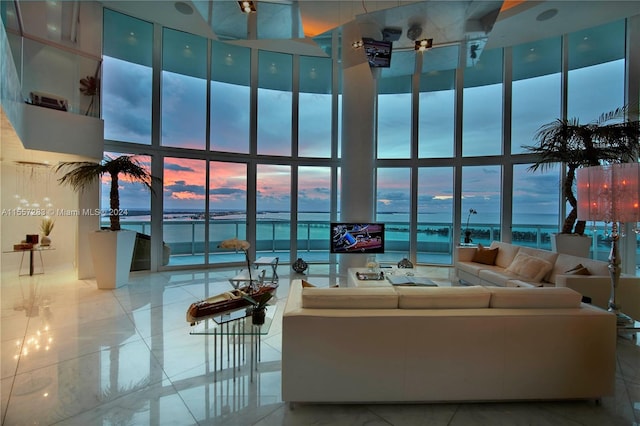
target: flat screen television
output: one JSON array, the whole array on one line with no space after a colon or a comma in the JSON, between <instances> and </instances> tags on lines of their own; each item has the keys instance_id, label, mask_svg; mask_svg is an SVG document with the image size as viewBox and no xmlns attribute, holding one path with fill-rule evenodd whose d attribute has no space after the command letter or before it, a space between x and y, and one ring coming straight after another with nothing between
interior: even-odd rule
<instances>
[{"instance_id":1,"label":"flat screen television","mask_svg":"<svg viewBox=\"0 0 640 426\"><path fill-rule=\"evenodd\" d=\"M330 232L331 232L330 249L330 253L384 253L384 224L380 223L348 223L341 222L337 223L331 223Z\"/></svg>"},{"instance_id":2,"label":"flat screen television","mask_svg":"<svg viewBox=\"0 0 640 426\"><path fill-rule=\"evenodd\" d=\"M377 41L370 38L362 38L363 45L370 67L390 67L392 52L392 41Z\"/></svg>"}]
</instances>

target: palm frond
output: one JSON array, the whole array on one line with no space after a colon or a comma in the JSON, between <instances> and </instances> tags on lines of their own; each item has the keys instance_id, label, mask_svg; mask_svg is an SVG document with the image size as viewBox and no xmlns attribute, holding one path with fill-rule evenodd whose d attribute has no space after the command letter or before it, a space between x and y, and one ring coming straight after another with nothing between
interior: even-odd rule
<instances>
[{"instance_id":1,"label":"palm frond","mask_svg":"<svg viewBox=\"0 0 640 426\"><path fill-rule=\"evenodd\" d=\"M567 167L567 177L563 185L563 193L567 201L575 208L575 197L572 186L574 178L574 173L577 168L605 164L636 161L640 152L640 121L625 120L629 114L629 106L623 106L612 111L601 114L597 120L588 124L580 124L578 118L562 119L557 119L540 127L534 135L535 144L521 146L528 152L536 156L536 161L527 169L530 171L547 170L560 163ZM563 230L572 228L577 216L573 210L566 218Z\"/></svg>"},{"instance_id":2,"label":"palm frond","mask_svg":"<svg viewBox=\"0 0 640 426\"><path fill-rule=\"evenodd\" d=\"M60 171L66 173L58 180L61 184L71 186L76 191L80 191L100 178L105 172L104 168L101 163L87 162L61 162L53 168L56 173Z\"/></svg>"},{"instance_id":3,"label":"palm frond","mask_svg":"<svg viewBox=\"0 0 640 426\"><path fill-rule=\"evenodd\" d=\"M615 110L601 114L598 119L593 123L599 126L610 121L617 119L625 119L628 111L628 106L624 106L615 109Z\"/></svg>"},{"instance_id":4,"label":"palm frond","mask_svg":"<svg viewBox=\"0 0 640 426\"><path fill-rule=\"evenodd\" d=\"M137 159L130 155L124 155L114 158L106 155L100 163L90 162L63 162L54 167L55 172L64 172L64 175L57 180L62 184L71 186L74 190L79 191L96 181L105 174L109 174L111 179L110 198L110 209L114 213L110 215L111 230L119 230L120 226L118 213L119 209L119 192L118 183L119 175L127 176L131 181L141 183L146 187L155 195L155 192L152 186L152 182L161 182L160 178L152 176L149 170L141 165Z\"/></svg>"}]
</instances>

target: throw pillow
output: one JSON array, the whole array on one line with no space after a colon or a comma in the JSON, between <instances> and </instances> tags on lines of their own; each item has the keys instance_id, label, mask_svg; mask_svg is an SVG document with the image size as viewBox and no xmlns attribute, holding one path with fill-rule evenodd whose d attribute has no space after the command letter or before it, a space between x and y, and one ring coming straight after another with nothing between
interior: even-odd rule
<instances>
[{"instance_id":1,"label":"throw pillow","mask_svg":"<svg viewBox=\"0 0 640 426\"><path fill-rule=\"evenodd\" d=\"M526 278L534 282L540 282L554 266L549 261L523 253L518 253L511 263L506 269L507 272Z\"/></svg>"},{"instance_id":2,"label":"throw pillow","mask_svg":"<svg viewBox=\"0 0 640 426\"><path fill-rule=\"evenodd\" d=\"M316 287L316 286L312 284L305 280L301 280L302 286L304 288L311 288Z\"/></svg>"},{"instance_id":3,"label":"throw pillow","mask_svg":"<svg viewBox=\"0 0 640 426\"><path fill-rule=\"evenodd\" d=\"M579 264L574 267L564 272L565 275L591 275L591 274L588 269L581 264Z\"/></svg>"},{"instance_id":4,"label":"throw pillow","mask_svg":"<svg viewBox=\"0 0 640 426\"><path fill-rule=\"evenodd\" d=\"M480 243L471 261L474 262L489 265L494 265L498 252L498 246L492 249L488 248L484 248Z\"/></svg>"}]
</instances>

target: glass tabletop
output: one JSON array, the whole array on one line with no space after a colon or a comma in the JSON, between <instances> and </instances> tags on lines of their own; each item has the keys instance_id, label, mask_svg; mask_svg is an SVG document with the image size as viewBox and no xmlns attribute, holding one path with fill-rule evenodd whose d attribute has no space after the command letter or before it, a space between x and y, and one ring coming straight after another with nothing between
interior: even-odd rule
<instances>
[{"instance_id":1,"label":"glass tabletop","mask_svg":"<svg viewBox=\"0 0 640 426\"><path fill-rule=\"evenodd\" d=\"M226 314L213 316L203 320L191 327L190 335L264 335L268 334L275 315L277 305L267 305L265 322L261 325L254 325L250 314L244 309L237 310Z\"/></svg>"}]
</instances>

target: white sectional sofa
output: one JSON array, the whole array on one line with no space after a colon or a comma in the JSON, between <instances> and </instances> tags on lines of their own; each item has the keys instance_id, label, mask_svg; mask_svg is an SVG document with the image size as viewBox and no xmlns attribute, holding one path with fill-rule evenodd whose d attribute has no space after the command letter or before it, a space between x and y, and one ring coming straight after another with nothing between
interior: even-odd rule
<instances>
[{"instance_id":1,"label":"white sectional sofa","mask_svg":"<svg viewBox=\"0 0 640 426\"><path fill-rule=\"evenodd\" d=\"M581 295L569 288L506 288L473 286L445 287L315 288L303 288L299 280L293 280L283 316L282 359L282 398L288 402L407 402L590 399L612 394L614 389L616 336L615 315L581 302Z\"/></svg>"},{"instance_id":2,"label":"white sectional sofa","mask_svg":"<svg viewBox=\"0 0 640 426\"><path fill-rule=\"evenodd\" d=\"M475 285L514 287L566 287L571 288L591 299L592 304L606 309L610 295L611 281L608 268L608 263L549 251L494 241L488 248L497 250L497 255L493 264L479 263L473 260L479 248L473 247L457 247L456 252L456 262L455 266L457 277L465 283ZM617 301L624 312L635 318L640 318L640 277L624 275L620 278L617 294ZM548 270L541 267L540 273L545 272L541 277L530 274L524 276L513 272L509 269L519 253L546 261L551 265ZM579 273L569 272L581 264L585 269ZM538 265L533 265L532 272L537 273L535 266L543 265L543 261Z\"/></svg>"}]
</instances>

